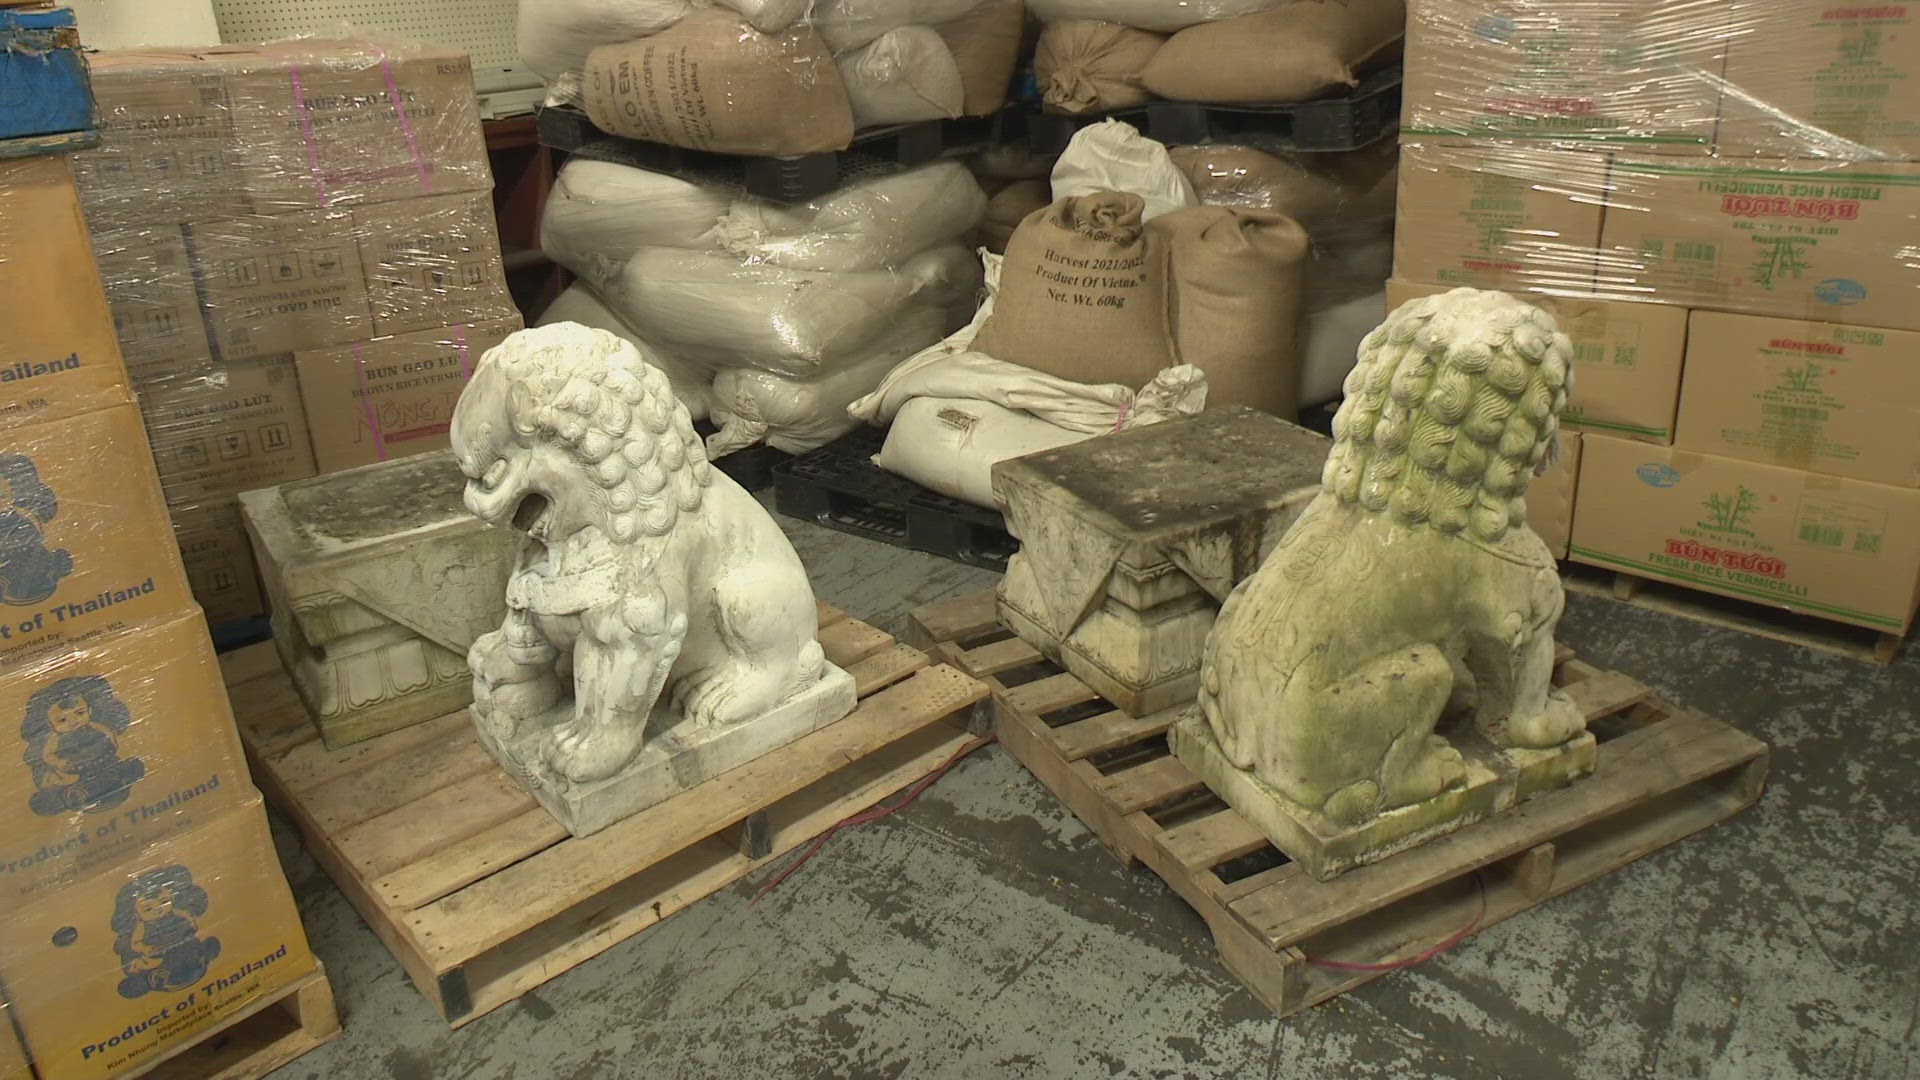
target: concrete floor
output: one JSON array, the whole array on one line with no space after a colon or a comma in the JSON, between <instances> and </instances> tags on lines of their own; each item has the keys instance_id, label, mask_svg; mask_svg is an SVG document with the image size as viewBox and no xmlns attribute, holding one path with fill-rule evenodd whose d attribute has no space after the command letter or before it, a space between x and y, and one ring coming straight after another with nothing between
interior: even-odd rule
<instances>
[{"instance_id":1,"label":"concrete floor","mask_svg":"<svg viewBox=\"0 0 1920 1080\"><path fill-rule=\"evenodd\" d=\"M907 811L846 833L755 908L747 904L764 873L706 900L455 1033L448 1030L287 828L276 830L314 948L328 966L346 1025L342 1039L275 1074L278 1080L353 1078L533 1080L614 1077L1144 1077L1907 1078L1920 1058L1920 938L1914 897L1920 873L1920 655L1886 669L1583 597L1572 597L1561 635L1592 662L1640 677L1675 702L1725 718L1775 745L1771 788L1757 809L1481 934L1419 969L1390 975L1287 1022L1277 1022L1219 966L1203 923L1148 870L1124 870L1014 761L992 746L962 763ZM992 585L993 574L786 521L822 597L896 633L913 606Z\"/></svg>"}]
</instances>

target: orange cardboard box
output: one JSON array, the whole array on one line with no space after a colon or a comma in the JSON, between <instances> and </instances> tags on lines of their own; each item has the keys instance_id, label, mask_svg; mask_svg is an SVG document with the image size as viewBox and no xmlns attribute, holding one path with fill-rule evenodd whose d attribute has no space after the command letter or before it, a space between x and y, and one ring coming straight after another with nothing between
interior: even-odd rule
<instances>
[{"instance_id":1,"label":"orange cardboard box","mask_svg":"<svg viewBox=\"0 0 1920 1080\"><path fill-rule=\"evenodd\" d=\"M1740 94L1728 96L1720 118L1719 141L1721 154L1755 153L1767 156L1833 149L1841 156L1863 156L1851 143L1901 159L1920 159L1920 8L1908 3L1840 2L1833 0L1735 0L1726 79Z\"/></svg>"},{"instance_id":2,"label":"orange cardboard box","mask_svg":"<svg viewBox=\"0 0 1920 1080\"><path fill-rule=\"evenodd\" d=\"M1526 497L1527 521L1557 560L1568 558L1574 514L1576 490L1583 440L1577 432L1563 430L1558 434L1559 458L1546 473L1533 479Z\"/></svg>"},{"instance_id":3,"label":"orange cardboard box","mask_svg":"<svg viewBox=\"0 0 1920 1080\"><path fill-rule=\"evenodd\" d=\"M1920 330L1920 261L1912 258L1914 220L1920 219L1920 164L1869 162L1838 165L1822 161L1784 160L1696 164L1675 159L1619 159L1615 161L1595 279L1598 293L1623 298L1638 297L1681 306L1855 325Z\"/></svg>"},{"instance_id":4,"label":"orange cardboard box","mask_svg":"<svg viewBox=\"0 0 1920 1080\"><path fill-rule=\"evenodd\" d=\"M237 496L224 496L187 507L171 507L176 537L194 600L202 606L208 624L214 626L267 614L268 609L251 543L247 536Z\"/></svg>"},{"instance_id":5,"label":"orange cardboard box","mask_svg":"<svg viewBox=\"0 0 1920 1080\"><path fill-rule=\"evenodd\" d=\"M73 416L130 400L111 316L89 242L68 155L0 159L0 329L0 428Z\"/></svg>"},{"instance_id":6,"label":"orange cardboard box","mask_svg":"<svg viewBox=\"0 0 1920 1080\"><path fill-rule=\"evenodd\" d=\"M1920 589L1920 491L1593 435L1584 436L1570 557L1577 561L1896 634L1910 628Z\"/></svg>"},{"instance_id":7,"label":"orange cardboard box","mask_svg":"<svg viewBox=\"0 0 1920 1080\"><path fill-rule=\"evenodd\" d=\"M135 855L141 849L211 820L254 797L218 665L201 614L193 611L170 622L94 639L77 650L37 663L19 665L0 680L0 715L19 719L0 730L0 805L11 823L0 843L0 893L12 908Z\"/></svg>"},{"instance_id":8,"label":"orange cardboard box","mask_svg":"<svg viewBox=\"0 0 1920 1080\"><path fill-rule=\"evenodd\" d=\"M326 473L447 447L452 410L481 356L521 326L517 317L474 324L462 324L294 355L318 473Z\"/></svg>"},{"instance_id":9,"label":"orange cardboard box","mask_svg":"<svg viewBox=\"0 0 1920 1080\"><path fill-rule=\"evenodd\" d=\"M1702 311L1693 313L1677 445L1686 449L1906 487L1920 486L1920 333L1874 329Z\"/></svg>"},{"instance_id":10,"label":"orange cardboard box","mask_svg":"<svg viewBox=\"0 0 1920 1080\"><path fill-rule=\"evenodd\" d=\"M1595 250L1599 242L1609 160L1606 154L1548 150L1521 143L1408 143L1402 146L1394 274L1403 279L1449 286L1587 291L1592 287Z\"/></svg>"},{"instance_id":11,"label":"orange cardboard box","mask_svg":"<svg viewBox=\"0 0 1920 1080\"><path fill-rule=\"evenodd\" d=\"M1566 427L1609 433L1661 445L1672 443L1687 339L1687 310L1671 306L1519 292L1517 296L1550 312L1575 346L1574 391L1561 420ZM1447 291L1443 286L1415 284L1397 279L1388 282L1389 307L1422 296Z\"/></svg>"},{"instance_id":12,"label":"orange cardboard box","mask_svg":"<svg viewBox=\"0 0 1920 1080\"><path fill-rule=\"evenodd\" d=\"M311 973L316 968L269 834L263 808L257 798L194 830L181 833L38 901L15 908L0 925L0 979L41 1080L98 1080L123 1075L192 1040L251 1003Z\"/></svg>"},{"instance_id":13,"label":"orange cardboard box","mask_svg":"<svg viewBox=\"0 0 1920 1080\"><path fill-rule=\"evenodd\" d=\"M92 638L189 611L192 606L138 414L129 403L66 419L12 429L0 436L0 588L0 666L18 665L37 653L75 648Z\"/></svg>"},{"instance_id":14,"label":"orange cardboard box","mask_svg":"<svg viewBox=\"0 0 1920 1080\"><path fill-rule=\"evenodd\" d=\"M174 377L139 384L142 412L168 502L177 508L230 499L239 492L315 475L316 469L293 357L278 355L222 363L204 376Z\"/></svg>"},{"instance_id":15,"label":"orange cardboard box","mask_svg":"<svg viewBox=\"0 0 1920 1080\"><path fill-rule=\"evenodd\" d=\"M357 208L351 217L373 316L372 336L390 336L466 322L497 320L518 315L505 281L491 195L485 192L416 198Z\"/></svg>"}]
</instances>

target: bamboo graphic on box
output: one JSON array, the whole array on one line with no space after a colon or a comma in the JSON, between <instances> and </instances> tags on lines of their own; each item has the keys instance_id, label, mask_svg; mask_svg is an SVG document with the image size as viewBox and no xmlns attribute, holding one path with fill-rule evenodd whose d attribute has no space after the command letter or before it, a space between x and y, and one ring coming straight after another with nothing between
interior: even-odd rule
<instances>
[{"instance_id":1,"label":"bamboo graphic on box","mask_svg":"<svg viewBox=\"0 0 1920 1080\"><path fill-rule=\"evenodd\" d=\"M1842 42L1840 46L1841 57L1846 63L1863 64L1876 60L1883 42L1881 32L1876 29L1866 29L1858 38Z\"/></svg>"},{"instance_id":2,"label":"bamboo graphic on box","mask_svg":"<svg viewBox=\"0 0 1920 1080\"><path fill-rule=\"evenodd\" d=\"M1757 495L1743 485L1738 485L1732 495L1712 494L1703 505L1709 510L1708 517L1699 523L1699 527L1712 531L1749 536L1757 535L1744 526L1758 509Z\"/></svg>"},{"instance_id":3,"label":"bamboo graphic on box","mask_svg":"<svg viewBox=\"0 0 1920 1080\"><path fill-rule=\"evenodd\" d=\"M1780 389L1793 392L1815 392L1820 389L1819 382L1824 373L1822 369L1817 363L1810 361L1802 366L1788 369L1783 373Z\"/></svg>"},{"instance_id":4,"label":"bamboo graphic on box","mask_svg":"<svg viewBox=\"0 0 1920 1080\"><path fill-rule=\"evenodd\" d=\"M1804 245L1815 242L1802 237L1786 236L1754 236L1754 241L1762 247L1750 269L1754 284L1771 291L1779 280L1797 280L1812 266L1805 258Z\"/></svg>"}]
</instances>

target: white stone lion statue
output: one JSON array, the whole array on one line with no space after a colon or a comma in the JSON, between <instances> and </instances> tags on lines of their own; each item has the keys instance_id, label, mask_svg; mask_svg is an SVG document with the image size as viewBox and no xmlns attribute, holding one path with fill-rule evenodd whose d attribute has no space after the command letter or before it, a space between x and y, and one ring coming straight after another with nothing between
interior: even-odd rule
<instances>
[{"instance_id":1,"label":"white stone lion statue","mask_svg":"<svg viewBox=\"0 0 1920 1080\"><path fill-rule=\"evenodd\" d=\"M665 695L681 723L718 728L751 720L816 683L828 667L816 639L817 613L808 579L791 545L766 511L732 480L709 465L687 414L662 373L646 363L633 345L605 331L565 322L518 332L485 354L454 412L450 441L468 482L464 503L475 516L523 534L502 627L478 637L468 656L474 679L473 718L495 746L517 739L529 723L553 724L542 746L545 767L575 783L603 780L621 771L646 742L655 705Z\"/></svg>"},{"instance_id":2,"label":"white stone lion statue","mask_svg":"<svg viewBox=\"0 0 1920 1080\"><path fill-rule=\"evenodd\" d=\"M1504 294L1461 289L1407 303L1365 338L1334 425L1336 443L1325 468L1322 491L1259 569L1231 594L1211 632L1202 673L1201 710L1226 759L1299 805L1346 825L1432 798L1466 778L1461 754L1434 730L1464 668L1478 693L1473 720L1495 747L1546 748L1567 742L1586 726L1570 699L1550 686L1563 593L1554 558L1525 521L1524 496L1531 476L1550 465L1570 381L1571 343L1546 313Z\"/></svg>"}]
</instances>

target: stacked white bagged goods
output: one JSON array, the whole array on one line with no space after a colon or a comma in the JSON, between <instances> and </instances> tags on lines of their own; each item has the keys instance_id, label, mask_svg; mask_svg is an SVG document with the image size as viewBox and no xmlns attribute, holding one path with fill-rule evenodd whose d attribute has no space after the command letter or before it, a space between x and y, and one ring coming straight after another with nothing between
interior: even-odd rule
<instances>
[{"instance_id":1,"label":"stacked white bagged goods","mask_svg":"<svg viewBox=\"0 0 1920 1080\"><path fill-rule=\"evenodd\" d=\"M736 190L609 163L575 160L562 169L542 221L542 247L581 278L583 298L596 302L595 323L638 342L650 357L662 357L675 385L698 384L720 432L709 440L709 452L717 456L763 440L796 454L829 441L855 426L844 407L876 385L893 363L936 342L971 313L981 277L977 260L961 241L979 225L986 196L963 165L945 161L862 180L805 205L780 206L743 196ZM570 310L587 310L577 297Z\"/></svg>"},{"instance_id":2,"label":"stacked white bagged goods","mask_svg":"<svg viewBox=\"0 0 1920 1080\"><path fill-rule=\"evenodd\" d=\"M615 134L724 153L770 155L803 154L845 148L856 128L990 113L1003 106L1025 24L1023 0L717 0L718 5L680 0L524 0L520 8L519 45L522 59L548 83L549 104L582 104L597 125Z\"/></svg>"},{"instance_id":3,"label":"stacked white bagged goods","mask_svg":"<svg viewBox=\"0 0 1920 1080\"><path fill-rule=\"evenodd\" d=\"M1406 0L1029 0L1029 7L1044 23L1035 56L1035 76L1047 106L1077 114L1123 108L1157 98L1225 104L1285 103L1303 100L1337 87L1358 85L1357 71L1386 54L1405 31Z\"/></svg>"}]
</instances>

